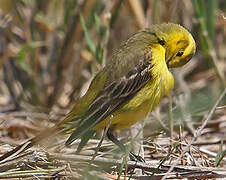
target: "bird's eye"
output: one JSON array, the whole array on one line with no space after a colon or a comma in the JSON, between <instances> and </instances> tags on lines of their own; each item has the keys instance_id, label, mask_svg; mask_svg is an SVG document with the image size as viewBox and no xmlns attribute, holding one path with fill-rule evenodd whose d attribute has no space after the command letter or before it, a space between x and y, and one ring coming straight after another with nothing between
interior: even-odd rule
<instances>
[{"instance_id":1,"label":"bird's eye","mask_svg":"<svg viewBox=\"0 0 226 180\"><path fill-rule=\"evenodd\" d=\"M180 51L175 55L180 57L185 53L183 51Z\"/></svg>"},{"instance_id":2,"label":"bird's eye","mask_svg":"<svg viewBox=\"0 0 226 180\"><path fill-rule=\"evenodd\" d=\"M160 45L164 46L165 45L165 41L164 40L160 40L158 41Z\"/></svg>"}]
</instances>

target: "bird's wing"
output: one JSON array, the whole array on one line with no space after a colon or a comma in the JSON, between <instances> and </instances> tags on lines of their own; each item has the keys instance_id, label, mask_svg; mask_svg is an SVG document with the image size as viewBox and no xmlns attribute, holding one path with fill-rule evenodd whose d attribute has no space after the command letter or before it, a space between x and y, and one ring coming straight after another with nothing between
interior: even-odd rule
<instances>
[{"instance_id":1,"label":"bird's wing","mask_svg":"<svg viewBox=\"0 0 226 180\"><path fill-rule=\"evenodd\" d=\"M101 90L84 115L80 118L79 123L75 130L68 139L66 143L68 145L78 138L82 137L84 135L99 123L104 120L110 115L131 99L142 87L144 87L147 82L151 77L150 70L152 67L150 58L151 58L150 54L146 53L143 58L137 61L138 63L129 71L125 75L110 83L105 88Z\"/></svg>"},{"instance_id":2,"label":"bird's wing","mask_svg":"<svg viewBox=\"0 0 226 180\"><path fill-rule=\"evenodd\" d=\"M69 129L69 131L75 127L78 119L84 114L95 99L99 93L104 87L108 78L108 72L105 70L107 69L103 69L95 76L90 85L88 90L87 90L86 94L77 101L72 109L69 113L64 120L61 121L55 126L62 130L67 132Z\"/></svg>"},{"instance_id":3,"label":"bird's wing","mask_svg":"<svg viewBox=\"0 0 226 180\"><path fill-rule=\"evenodd\" d=\"M151 52L150 48L146 48L153 42L154 36L146 31L141 31L136 34L123 43L118 50L116 50L112 57L107 62L107 64L103 70L98 73L93 80L88 90L85 95L76 102L73 108L66 118L62 121L55 125L64 131L70 132L74 130L73 128L77 127L78 121L84 118L84 113L86 117L88 109L91 105L97 99L101 96L106 95L105 98L109 98L107 95L109 88L117 85L117 87L124 85L134 85L128 83L136 82L137 77L135 75L139 76L139 72L146 68L144 62L151 59ZM133 78L128 78L133 74ZM102 103L99 101L100 105Z\"/></svg>"}]
</instances>

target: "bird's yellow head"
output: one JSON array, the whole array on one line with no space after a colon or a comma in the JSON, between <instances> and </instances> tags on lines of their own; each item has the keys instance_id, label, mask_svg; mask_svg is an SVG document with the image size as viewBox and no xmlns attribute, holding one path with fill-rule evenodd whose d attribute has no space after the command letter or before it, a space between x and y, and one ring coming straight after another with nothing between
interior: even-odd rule
<instances>
[{"instance_id":1,"label":"bird's yellow head","mask_svg":"<svg viewBox=\"0 0 226 180\"><path fill-rule=\"evenodd\" d=\"M179 25L177 24L170 23L166 24L163 24L155 26L154 31L157 37L160 44L165 48L166 52L165 58L166 60L167 66L170 68L174 68L182 66L188 62L193 56L195 53L196 49L196 45L194 40L192 36L186 29Z\"/></svg>"}]
</instances>

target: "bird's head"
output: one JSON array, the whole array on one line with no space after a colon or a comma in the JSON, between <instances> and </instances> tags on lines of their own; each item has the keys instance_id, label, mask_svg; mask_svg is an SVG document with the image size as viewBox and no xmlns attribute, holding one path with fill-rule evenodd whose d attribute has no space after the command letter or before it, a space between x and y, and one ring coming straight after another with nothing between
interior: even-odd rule
<instances>
[{"instance_id":1,"label":"bird's head","mask_svg":"<svg viewBox=\"0 0 226 180\"><path fill-rule=\"evenodd\" d=\"M159 43L164 47L166 51L165 55L166 63L169 68L174 68L182 66L188 62L193 56L195 53L196 49L196 45L194 40L192 36L186 29L179 25L177 24L169 23L167 24L162 24L158 26L157 25L156 31L155 31L158 38Z\"/></svg>"}]
</instances>

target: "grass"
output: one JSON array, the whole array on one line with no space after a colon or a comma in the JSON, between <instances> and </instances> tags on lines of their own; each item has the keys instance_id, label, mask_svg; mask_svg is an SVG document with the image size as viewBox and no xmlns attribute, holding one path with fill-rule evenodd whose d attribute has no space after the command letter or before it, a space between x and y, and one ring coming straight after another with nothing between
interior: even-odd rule
<instances>
[{"instance_id":1,"label":"grass","mask_svg":"<svg viewBox=\"0 0 226 180\"><path fill-rule=\"evenodd\" d=\"M196 132L196 128L200 126L216 100L226 87L225 72L225 49L224 32L225 21L223 17L226 5L225 1L200 0L178 1L169 4L168 1L125 1L121 0L111 1L96 0L92 1L78 1L74 0L60 1L56 0L48 1L41 0L37 1L23 0L24 1L4 0L0 2L0 31L2 35L0 39L0 105L1 111L0 115L2 147L6 144L13 144L33 136L44 127L51 126L64 117L76 100L85 92L92 77L104 66L120 43L138 30L152 24L171 21L183 25L191 31L197 43L197 54L188 65L179 71L174 72L176 79L176 86L173 92L170 115L174 122L174 128L176 132L172 134L171 143L180 145L172 150L167 140L165 133L168 129L168 99L164 98L157 108L146 121L143 138L145 150L145 160L159 164L166 156L170 158L163 164L170 166L188 145L188 141L192 138L191 134ZM25 176L30 173L29 177L39 176L30 171L37 171L37 167L49 169L48 176L61 175L69 177L82 177L97 179L106 176L117 179L113 172L123 176L125 172L122 164L127 163L128 169L133 166L130 161L121 162L115 161L109 165L106 161L112 162L115 158L119 160L122 156L114 146L107 141L104 141L92 166L87 165L87 160L93 153L98 141L94 139L87 147L84 156L73 156L72 152L75 145L71 148L57 148L58 146L51 146L49 154L51 158L41 165L37 161L33 162L22 160L26 165L12 170L16 173L21 173ZM197 143L213 143L209 146L217 150L213 152L207 147L203 147L208 150L207 154L195 149L203 146L192 144L189 159L185 165L194 166L201 162L203 168L197 169L201 172L205 168L219 166L225 167L225 153L224 140L220 135L224 128L224 120L223 122L226 98L223 97L211 119L207 124L210 129L204 127L202 132L197 138ZM67 155L72 157L52 156L50 155L60 149ZM187 159L183 156L178 166L182 166ZM154 133L156 134L150 142L148 138ZM36 113L46 114L44 119L41 115L36 116ZM5 170L6 166L0 164L0 169ZM218 141L214 141L212 134L216 137ZM159 168L154 172L160 170L165 173L163 169ZM147 166L141 163L139 167ZM62 145L64 140L59 140ZM174 151L167 155L170 150ZM13 161L14 165L19 162Z\"/></svg>"}]
</instances>

